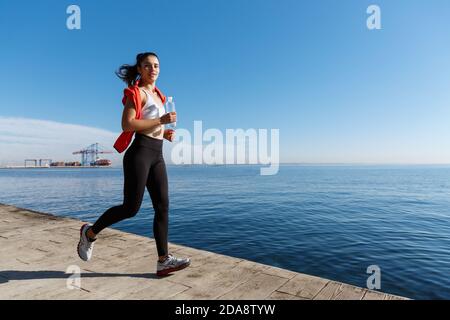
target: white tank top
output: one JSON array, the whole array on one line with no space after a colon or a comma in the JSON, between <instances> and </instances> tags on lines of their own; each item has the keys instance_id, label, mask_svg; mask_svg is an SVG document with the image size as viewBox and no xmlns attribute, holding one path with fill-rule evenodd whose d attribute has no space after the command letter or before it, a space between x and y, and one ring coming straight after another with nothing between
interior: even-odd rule
<instances>
[{"instance_id":1,"label":"white tank top","mask_svg":"<svg viewBox=\"0 0 450 320\"><path fill-rule=\"evenodd\" d=\"M165 111L164 106L159 106L157 102L155 100L147 91L148 90L143 89L147 97L147 99L146 103L142 109L141 111L142 113L142 119L153 119L158 118L164 115Z\"/></svg>"},{"instance_id":2,"label":"white tank top","mask_svg":"<svg viewBox=\"0 0 450 320\"><path fill-rule=\"evenodd\" d=\"M165 112L164 106L159 106L158 104L148 91L144 89L142 89L145 93L147 97L146 103L143 107L141 111L141 119L154 119L162 116ZM162 134L164 129L164 125L163 125L149 133L144 134L150 137L162 140L163 136Z\"/></svg>"}]
</instances>

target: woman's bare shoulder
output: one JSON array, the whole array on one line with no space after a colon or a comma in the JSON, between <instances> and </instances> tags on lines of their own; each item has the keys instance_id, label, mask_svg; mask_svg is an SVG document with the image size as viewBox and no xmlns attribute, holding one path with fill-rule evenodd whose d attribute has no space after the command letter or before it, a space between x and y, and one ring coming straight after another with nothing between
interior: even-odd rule
<instances>
[{"instance_id":1,"label":"woman's bare shoulder","mask_svg":"<svg viewBox=\"0 0 450 320\"><path fill-rule=\"evenodd\" d=\"M139 88L139 90L141 101L141 107L145 106L146 102L147 102L147 98L145 93L143 89ZM125 107L132 108L134 109L134 105L132 96L128 96L125 105Z\"/></svg>"}]
</instances>

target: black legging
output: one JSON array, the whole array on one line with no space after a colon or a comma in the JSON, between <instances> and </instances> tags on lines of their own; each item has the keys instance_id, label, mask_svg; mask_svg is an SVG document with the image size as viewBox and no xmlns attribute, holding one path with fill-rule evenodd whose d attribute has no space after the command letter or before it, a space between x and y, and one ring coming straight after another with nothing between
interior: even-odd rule
<instances>
[{"instance_id":1,"label":"black legging","mask_svg":"<svg viewBox=\"0 0 450 320\"><path fill-rule=\"evenodd\" d=\"M168 182L165 163L162 152L163 140L158 139L139 134L137 134L132 144L126 152L123 159L124 181L124 197L123 204L109 209L96 221L91 230L97 234L105 228L124 219L134 217L139 210L141 205L145 188L146 186L150 195L155 213L153 225L153 231L159 256L164 256L168 254L168 211L169 207L168 186Z\"/></svg>"}]
</instances>

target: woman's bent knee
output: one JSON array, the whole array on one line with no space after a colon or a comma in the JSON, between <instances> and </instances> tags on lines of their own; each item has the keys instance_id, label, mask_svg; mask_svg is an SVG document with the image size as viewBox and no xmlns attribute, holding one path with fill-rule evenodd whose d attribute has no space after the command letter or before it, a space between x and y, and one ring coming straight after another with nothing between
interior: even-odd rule
<instances>
[{"instance_id":1,"label":"woman's bent knee","mask_svg":"<svg viewBox=\"0 0 450 320\"><path fill-rule=\"evenodd\" d=\"M133 218L139 212L140 206L128 206L124 205L123 208L123 214L124 218Z\"/></svg>"}]
</instances>

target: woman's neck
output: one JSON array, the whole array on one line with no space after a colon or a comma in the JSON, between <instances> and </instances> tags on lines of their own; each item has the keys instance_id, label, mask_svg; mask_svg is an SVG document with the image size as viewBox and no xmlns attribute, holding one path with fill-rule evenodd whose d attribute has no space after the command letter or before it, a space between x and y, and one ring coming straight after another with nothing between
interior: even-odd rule
<instances>
[{"instance_id":1,"label":"woman's neck","mask_svg":"<svg viewBox=\"0 0 450 320\"><path fill-rule=\"evenodd\" d=\"M142 82L141 81L140 86L145 88L152 92L156 91L155 90L156 85L155 82Z\"/></svg>"}]
</instances>

